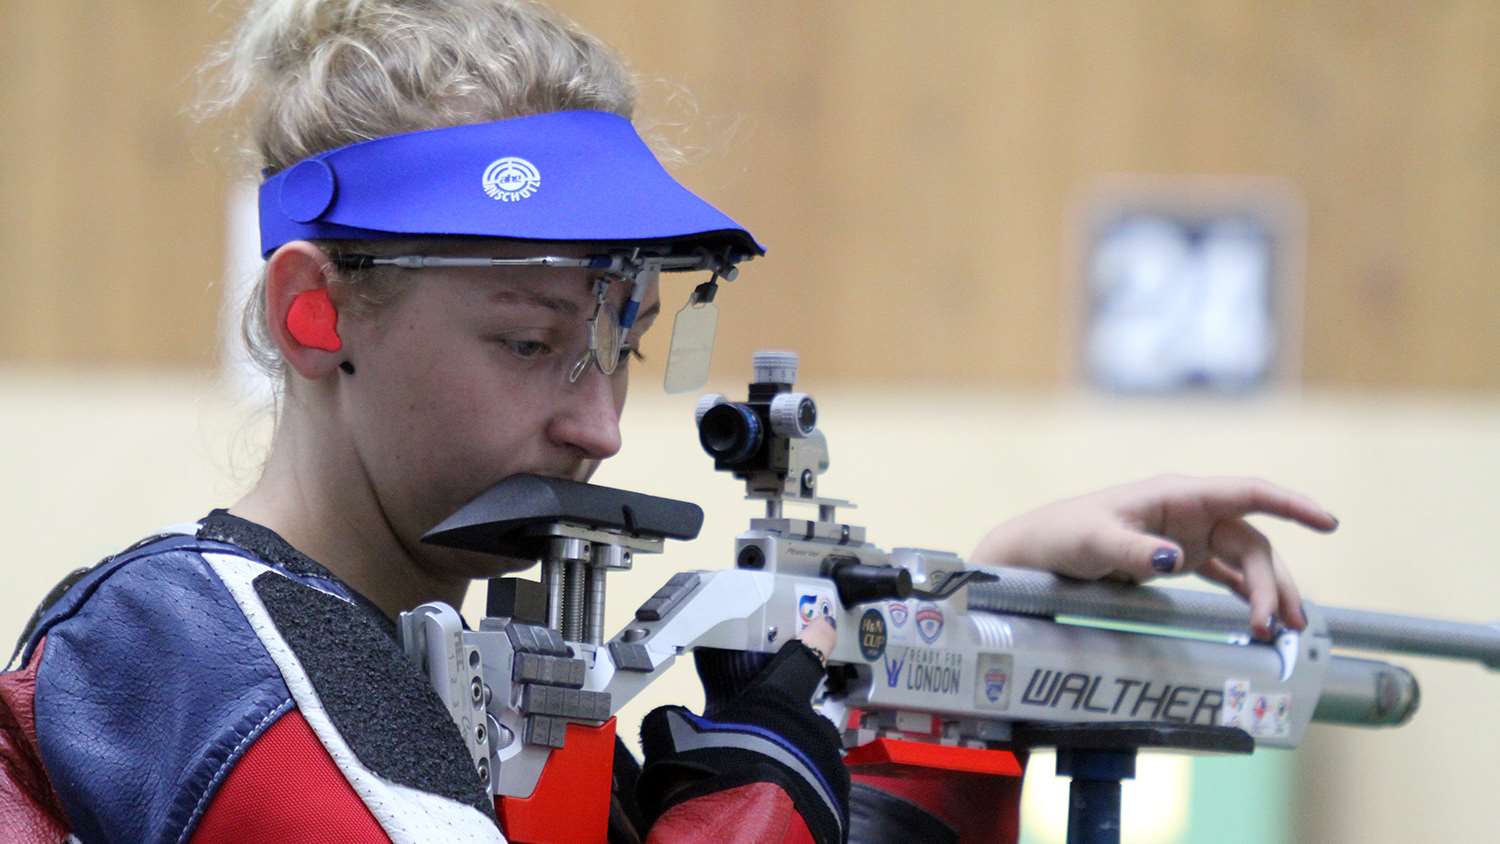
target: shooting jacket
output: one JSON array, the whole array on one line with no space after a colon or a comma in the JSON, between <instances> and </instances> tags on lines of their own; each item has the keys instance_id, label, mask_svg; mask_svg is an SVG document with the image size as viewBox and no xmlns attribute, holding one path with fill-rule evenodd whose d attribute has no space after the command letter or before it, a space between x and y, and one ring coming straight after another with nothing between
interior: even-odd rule
<instances>
[{"instance_id":1,"label":"shooting jacket","mask_svg":"<svg viewBox=\"0 0 1500 844\"><path fill-rule=\"evenodd\" d=\"M457 728L426 679L402 654L392 620L348 586L268 529L218 510L201 520L148 538L93 567L41 611L21 645L18 669L0 675L0 840L22 844L63 842L183 842L278 841L504 842L491 797L479 779ZM856 841L1016 840L1019 781L930 772L915 778L888 771L855 777L846 835ZM616 746L609 836L612 841L811 841L817 838L784 787L775 781L701 780L648 826L632 797L639 766L622 744Z\"/></svg>"}]
</instances>

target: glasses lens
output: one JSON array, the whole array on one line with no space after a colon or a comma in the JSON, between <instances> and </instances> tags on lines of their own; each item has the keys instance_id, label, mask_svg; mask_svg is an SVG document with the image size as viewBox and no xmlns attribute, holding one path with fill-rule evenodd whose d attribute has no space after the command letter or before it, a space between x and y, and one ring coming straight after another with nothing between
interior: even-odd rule
<instances>
[{"instance_id":1,"label":"glasses lens","mask_svg":"<svg viewBox=\"0 0 1500 844\"><path fill-rule=\"evenodd\" d=\"M620 361L623 338L618 310L612 305L605 302L599 304L594 317L590 322L591 343L596 361L601 371L607 374L613 374Z\"/></svg>"}]
</instances>

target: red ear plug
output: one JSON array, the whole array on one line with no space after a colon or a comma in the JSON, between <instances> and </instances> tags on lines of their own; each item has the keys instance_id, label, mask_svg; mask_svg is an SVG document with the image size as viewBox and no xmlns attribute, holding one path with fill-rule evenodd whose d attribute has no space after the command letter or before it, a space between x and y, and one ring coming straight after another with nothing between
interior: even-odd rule
<instances>
[{"instance_id":1,"label":"red ear plug","mask_svg":"<svg viewBox=\"0 0 1500 844\"><path fill-rule=\"evenodd\" d=\"M286 325L291 336L304 346L332 352L340 350L342 344L336 330L337 312L330 299L327 287L299 293L293 300L287 315Z\"/></svg>"}]
</instances>

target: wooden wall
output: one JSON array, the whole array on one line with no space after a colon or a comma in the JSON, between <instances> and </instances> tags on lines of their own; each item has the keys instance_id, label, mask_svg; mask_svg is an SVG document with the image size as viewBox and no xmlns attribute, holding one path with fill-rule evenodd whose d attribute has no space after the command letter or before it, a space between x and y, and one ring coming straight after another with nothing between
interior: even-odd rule
<instances>
[{"instance_id":1,"label":"wooden wall","mask_svg":"<svg viewBox=\"0 0 1500 844\"><path fill-rule=\"evenodd\" d=\"M1492 2L1044 2L851 3L559 0L564 10L623 50L647 80L644 117L670 123L660 133L697 153L678 173L752 228L772 252L726 292L717 369L737 373L752 347L791 345L824 377L857 380L891 377L1045 387L1067 378L1063 346L1074 279L1067 270L1067 228L1077 202L1108 175L1249 176L1280 180L1300 196L1307 210L1303 376L1314 387L1500 389L1500 237L1500 58L1500 4ZM0 151L0 362L204 365L214 357L225 175L214 159L215 139L179 114L192 94L190 71L233 10L198 2L0 1ZM697 115L669 97L670 82L691 90Z\"/></svg>"},{"instance_id":2,"label":"wooden wall","mask_svg":"<svg viewBox=\"0 0 1500 844\"><path fill-rule=\"evenodd\" d=\"M183 113L194 95L193 69L223 28L223 19L210 16L207 3L87 0L0 0L0 258L0 361L77 365L203 365L214 360L219 271L223 252L223 173L214 160L213 140L193 131L193 122Z\"/></svg>"}]
</instances>

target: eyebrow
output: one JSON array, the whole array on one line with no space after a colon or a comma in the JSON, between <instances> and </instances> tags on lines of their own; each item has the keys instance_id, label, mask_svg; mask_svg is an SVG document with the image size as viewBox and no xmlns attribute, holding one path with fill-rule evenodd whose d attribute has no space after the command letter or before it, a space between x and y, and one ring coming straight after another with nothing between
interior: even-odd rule
<instances>
[{"instance_id":1,"label":"eyebrow","mask_svg":"<svg viewBox=\"0 0 1500 844\"><path fill-rule=\"evenodd\" d=\"M576 317L580 312L579 306L571 300L547 296L524 290L510 289L498 289L491 294L490 300L494 302L528 305L552 311L570 317ZM661 303L659 299L636 316L636 324L655 319L661 313Z\"/></svg>"},{"instance_id":2,"label":"eyebrow","mask_svg":"<svg viewBox=\"0 0 1500 844\"><path fill-rule=\"evenodd\" d=\"M572 317L579 315L580 309L576 302L566 299L547 296L528 291L509 288L503 288L493 292L490 297L490 301L511 304L519 304L537 307Z\"/></svg>"}]
</instances>

